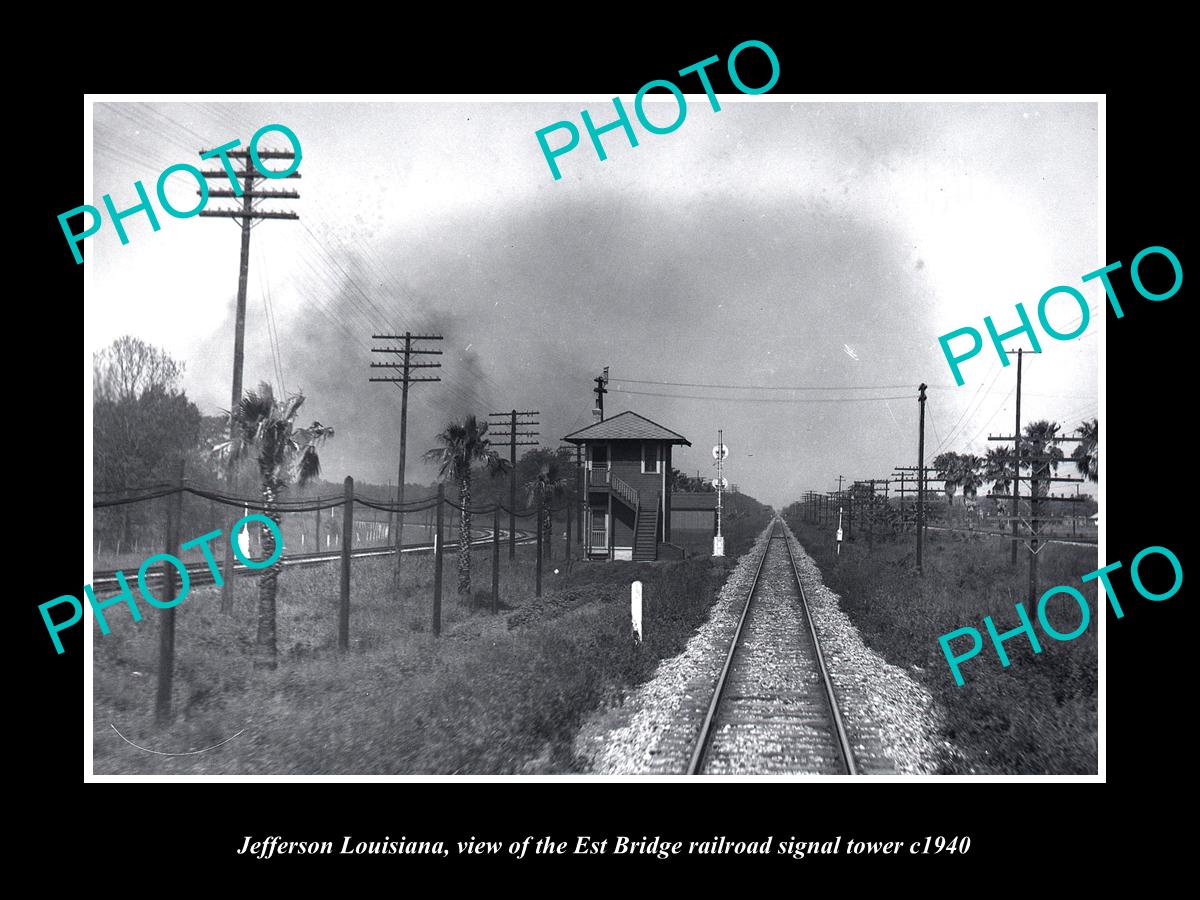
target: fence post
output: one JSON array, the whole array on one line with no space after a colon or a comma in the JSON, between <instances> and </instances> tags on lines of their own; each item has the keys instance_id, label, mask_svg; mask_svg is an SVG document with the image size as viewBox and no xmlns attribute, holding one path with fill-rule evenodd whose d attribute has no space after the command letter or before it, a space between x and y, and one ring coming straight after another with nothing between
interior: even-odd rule
<instances>
[{"instance_id":1,"label":"fence post","mask_svg":"<svg viewBox=\"0 0 1200 900\"><path fill-rule=\"evenodd\" d=\"M493 615L498 614L499 594L499 570L500 548L500 507L498 501L494 511L492 550L492 587L491 610Z\"/></svg>"},{"instance_id":2,"label":"fence post","mask_svg":"<svg viewBox=\"0 0 1200 900\"><path fill-rule=\"evenodd\" d=\"M432 631L435 637L441 634L441 615L443 568L443 520L444 484L439 483L437 493L436 520L436 528L434 540L434 589L432 609Z\"/></svg>"},{"instance_id":3,"label":"fence post","mask_svg":"<svg viewBox=\"0 0 1200 900\"><path fill-rule=\"evenodd\" d=\"M539 492L537 510L536 530L537 534L536 549L536 574L535 597L541 598L542 593L542 565L543 543L543 514L544 500L540 490Z\"/></svg>"},{"instance_id":4,"label":"fence post","mask_svg":"<svg viewBox=\"0 0 1200 900\"><path fill-rule=\"evenodd\" d=\"M171 717L175 646L175 605L159 611L159 660L155 718L159 725L169 723ZM184 469L185 461L181 458L179 462L174 494L169 498L164 553L175 556L180 553L179 533L182 508ZM175 598L177 590L176 581L176 568L168 562L163 562L164 586L163 598Z\"/></svg>"},{"instance_id":5,"label":"fence post","mask_svg":"<svg viewBox=\"0 0 1200 900\"><path fill-rule=\"evenodd\" d=\"M351 558L353 542L353 512L354 484L352 476L346 476L344 484L343 531L341 554L341 568L340 599L338 621L338 642L339 650L348 650L349 640L350 592Z\"/></svg>"}]
</instances>

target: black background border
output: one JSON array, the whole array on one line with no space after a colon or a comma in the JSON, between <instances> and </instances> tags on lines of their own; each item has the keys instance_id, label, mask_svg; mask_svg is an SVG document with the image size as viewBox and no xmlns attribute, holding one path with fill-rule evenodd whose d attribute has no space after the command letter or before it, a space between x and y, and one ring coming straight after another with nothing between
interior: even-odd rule
<instances>
[{"instance_id":1,"label":"black background border","mask_svg":"<svg viewBox=\"0 0 1200 900\"><path fill-rule=\"evenodd\" d=\"M563 40L477 46L431 39L406 43L401 53L363 69L339 60L334 82L320 65L293 64L287 92L382 89L400 92L597 93L629 99L643 83L714 54L722 56L748 36L768 42L781 60L781 79L771 93L899 90L924 92L1107 91L1107 260L1125 263L1114 279L1127 315L1119 321L1107 312L1109 363L1105 433L1107 563L1119 559L1127 566L1113 578L1127 617L1107 620L1107 784L1052 788L1047 782L964 790L932 785L843 789L819 783L702 785L522 783L400 783L393 786L258 784L201 791L160 785L83 785L81 758L82 628L66 636L67 654L54 656L35 606L46 598L78 591L77 532L61 511L78 508L77 371L61 345L83 284L54 217L81 202L79 141L84 97L74 84L49 85L23 112L45 150L38 161L48 174L20 203L16 221L34 226L32 239L9 238L41 261L37 273L17 274L16 331L26 337L12 357L26 376L9 382L21 431L9 471L44 474L22 489L14 509L31 509L29 551L16 565L25 660L20 666L18 709L8 731L34 792L22 806L31 845L57 860L95 846L136 848L140 865L177 864L181 851L197 860L196 883L228 874L255 881L308 874L316 870L410 872L417 867L458 876L525 869L535 877L548 871L698 873L750 866L775 874L866 872L946 875L946 867L1021 881L1015 867L1026 854L1050 853L1062 863L1091 857L1105 842L1139 840L1128 814L1167 795L1159 789L1185 765L1169 725L1191 708L1186 691L1187 589L1157 605L1136 597L1128 579L1128 562L1146 545L1171 547L1188 571L1183 475L1172 458L1190 398L1184 373L1186 286L1171 300L1154 304L1137 297L1128 280L1128 262L1146 245L1169 246L1188 269L1182 228L1184 143L1174 128L1186 100L1159 82L1154 89L1119 88L1120 78L1075 68L1057 79L1032 71L1014 84L1011 67L1001 77L981 60L880 75L880 70L852 72L853 56L836 69L813 58L813 34L752 28L713 32L661 39L642 34ZM529 834L571 841L576 834L760 840L765 837L903 839L970 834L974 845L968 857L705 858L573 857L549 858L288 857L263 863L234 855L246 835L313 840L369 839L520 839ZM154 92L211 90L215 80L180 71L154 71ZM145 90L147 82L132 71L125 77L95 76L95 91ZM720 66L712 67L715 88L729 92ZM759 84L748 53L743 79ZM32 346L60 345L34 357ZM88 836L85 847L67 838Z\"/></svg>"}]
</instances>

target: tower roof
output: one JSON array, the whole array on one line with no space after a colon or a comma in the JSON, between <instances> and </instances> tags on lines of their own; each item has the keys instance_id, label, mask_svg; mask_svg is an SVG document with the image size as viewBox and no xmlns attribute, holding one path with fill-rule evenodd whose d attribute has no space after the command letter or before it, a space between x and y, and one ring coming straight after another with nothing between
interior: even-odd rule
<instances>
[{"instance_id":1,"label":"tower roof","mask_svg":"<svg viewBox=\"0 0 1200 900\"><path fill-rule=\"evenodd\" d=\"M612 440L637 440L660 441L691 446L690 440L644 417L630 411L626 411L586 427L562 438L562 440L578 444L589 441Z\"/></svg>"}]
</instances>

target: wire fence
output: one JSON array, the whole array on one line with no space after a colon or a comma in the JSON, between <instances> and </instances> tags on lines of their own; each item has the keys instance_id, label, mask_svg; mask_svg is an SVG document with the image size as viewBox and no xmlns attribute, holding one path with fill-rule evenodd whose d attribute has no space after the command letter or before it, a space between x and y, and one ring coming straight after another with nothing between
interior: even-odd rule
<instances>
[{"instance_id":1,"label":"wire fence","mask_svg":"<svg viewBox=\"0 0 1200 900\"><path fill-rule=\"evenodd\" d=\"M236 495L189 482L180 476L175 483L158 483L94 492L94 510L122 510L152 503L163 508L164 539L144 547L152 562L163 560L161 566L141 563L137 575L138 591L160 611L160 638L156 716L161 722L170 719L175 649L175 609L194 585L209 583L222 587L222 611L233 612L233 578L259 575L259 616L270 615L269 629L260 621L255 666L276 667L274 601L279 577L286 567L340 562L340 587L337 614L337 642L339 650L349 650L351 571L355 559L385 556L394 558L396 600L400 602L402 558L413 553L433 555L433 584L429 607L433 635L441 635L444 554L455 543L461 555L490 545L492 558L490 612L497 615L500 605L500 543L507 539L512 550L509 574L522 564L515 555L515 544L534 544L534 593L541 597L544 559L554 556L548 532L556 514L574 511L575 502L547 503L539 496L536 505L517 510L499 501L478 505L463 505L447 498L442 484L435 495L404 503L355 493L353 478L346 478L343 494L291 500ZM316 514L315 553L284 553L284 519L307 513ZM191 524L197 533L223 534L225 561L218 565L216 544L194 554L184 550L197 545L183 529L184 501L188 496L208 502L207 516L192 510ZM97 611L120 600L97 603L91 594L106 594L111 587L132 606L137 605L121 568L93 571L93 582L84 593ZM404 517L425 512L427 541L403 541ZM501 529L501 513L513 521L537 518L532 534ZM233 508L243 515L230 527L218 517L217 507ZM571 515L566 515L565 557L572 557ZM356 522L356 512L365 509L388 516ZM250 524L259 533L258 554L251 553ZM460 533L458 542L447 539L447 523L452 534L456 512ZM478 518L486 527L465 529L462 523ZM324 534L333 550L322 553L320 537ZM321 530L321 512L328 512L326 531ZM306 548L305 532L301 530L299 544ZM202 555L204 561L188 562L186 558ZM154 583L154 596L147 595Z\"/></svg>"}]
</instances>

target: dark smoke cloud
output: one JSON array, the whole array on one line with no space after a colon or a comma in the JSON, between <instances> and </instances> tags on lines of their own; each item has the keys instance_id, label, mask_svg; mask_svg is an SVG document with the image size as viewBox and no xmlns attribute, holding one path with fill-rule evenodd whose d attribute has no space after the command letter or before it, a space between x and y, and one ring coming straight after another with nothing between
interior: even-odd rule
<instances>
[{"instance_id":1,"label":"dark smoke cloud","mask_svg":"<svg viewBox=\"0 0 1200 900\"><path fill-rule=\"evenodd\" d=\"M610 364L614 388L625 378L726 383L826 384L918 380L921 360L936 365L909 248L885 227L853 219L822 204L784 200L738 204L701 194L666 215L652 196L599 194L584 203L530 204L443 222L444 239L415 246L399 237L374 249L404 288L379 283L378 270L353 257L339 261L348 275L328 304L368 341L370 326L439 334L443 382L411 387L408 481L428 483L434 472L418 460L447 422L472 411L480 417L514 408L540 410L542 444L556 447L563 435L591 422L593 377ZM676 457L681 469L708 469L708 446L718 427L725 427L733 443L756 454L735 477L744 489L769 501L782 499L781 492L833 476L845 451L831 435L864 443L853 454L883 472L908 459L894 439L879 441L880 421L893 427L882 405L804 406L646 397L612 392L605 399L609 414L632 408L691 438L696 447ZM304 311L278 323L288 386L310 397L306 412L338 430L324 454L326 477L333 481L348 473L377 483L396 478L400 390L368 382L370 354L317 311ZM211 342L217 382L227 383L229 324ZM271 371L265 344L255 348L255 372ZM702 394L712 391L625 385L640 390ZM383 313L369 311L361 292L366 291ZM859 362L844 353L844 344L854 346ZM353 310L376 318L369 327Z\"/></svg>"}]
</instances>

